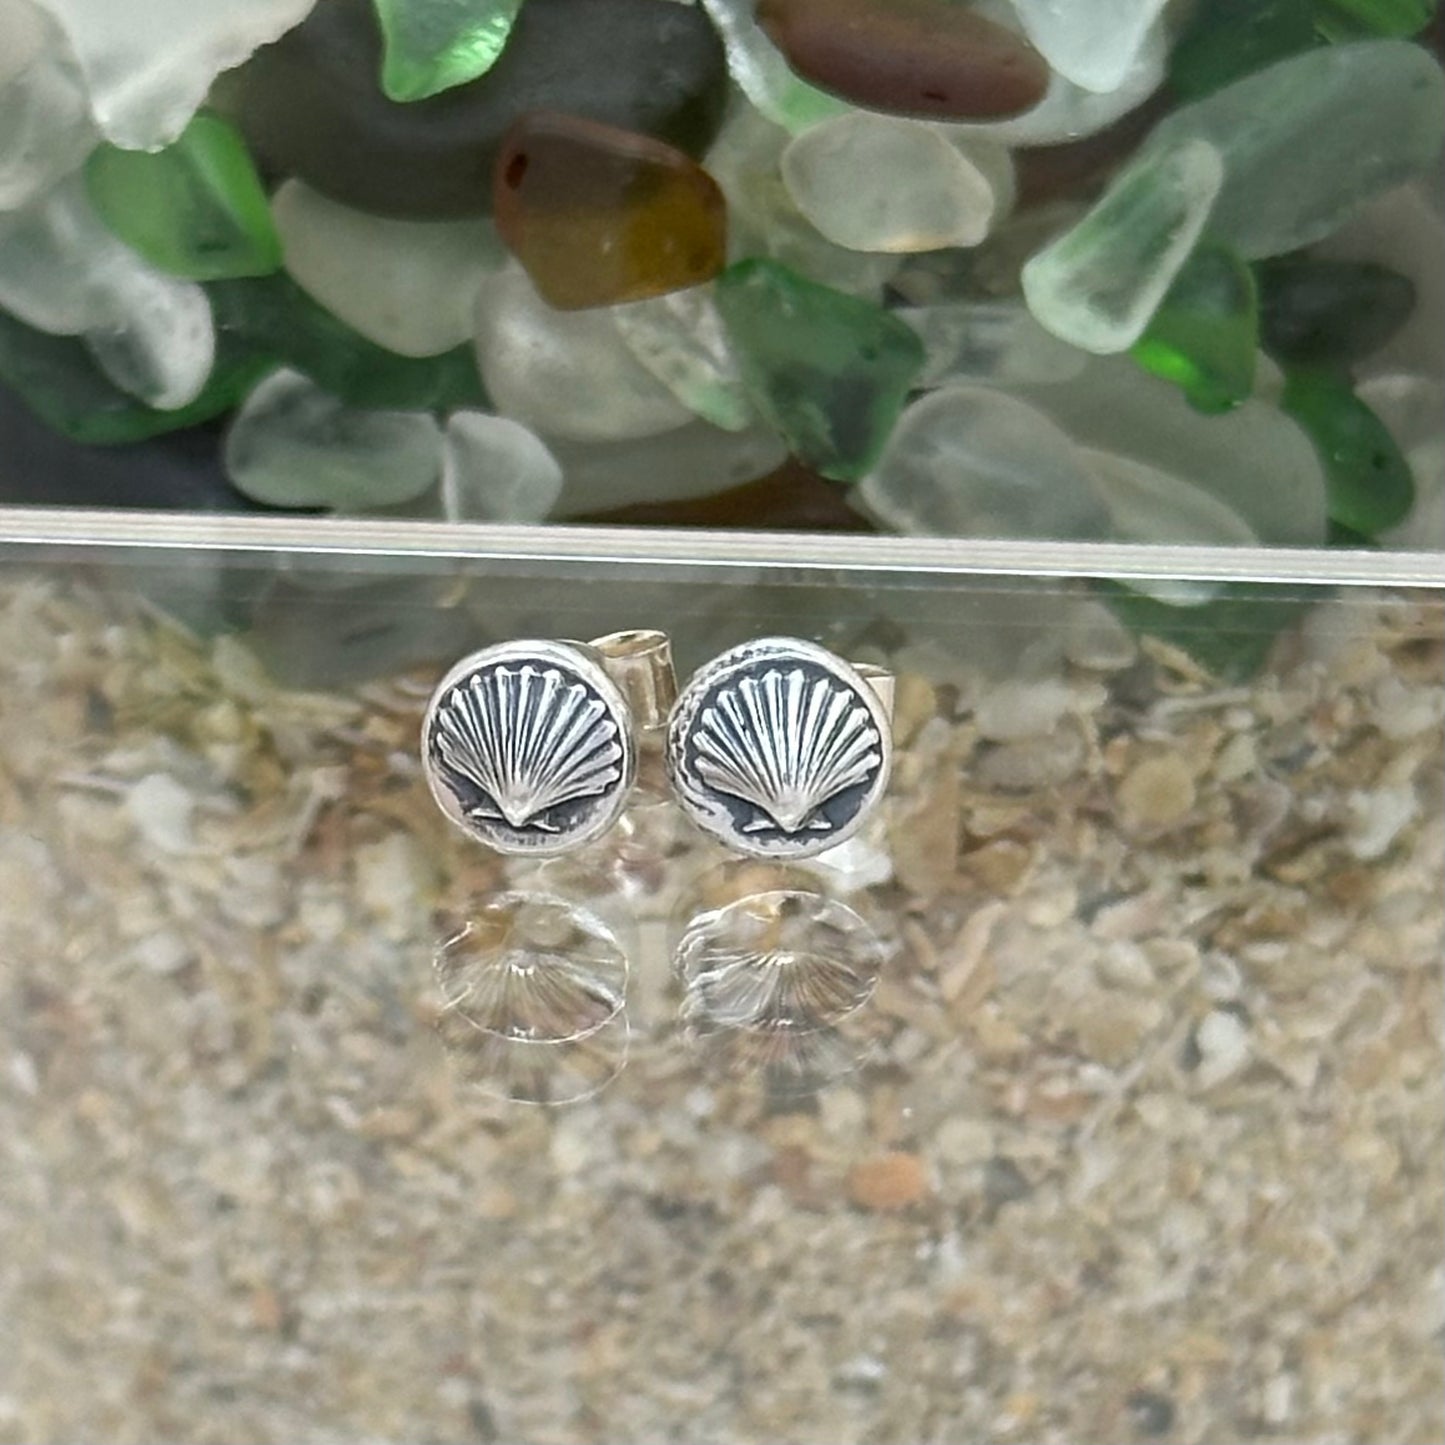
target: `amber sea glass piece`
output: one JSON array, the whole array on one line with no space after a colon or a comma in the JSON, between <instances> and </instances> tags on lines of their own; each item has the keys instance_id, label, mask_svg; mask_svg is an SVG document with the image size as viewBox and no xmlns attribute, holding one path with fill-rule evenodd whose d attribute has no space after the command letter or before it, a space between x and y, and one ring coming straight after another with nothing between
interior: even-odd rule
<instances>
[{"instance_id":1,"label":"amber sea glass piece","mask_svg":"<svg viewBox=\"0 0 1445 1445\"><path fill-rule=\"evenodd\" d=\"M756 18L798 76L859 106L891 113L960 121L1007 117L1028 111L1043 98L1050 78L1050 67L1026 39L953 0L760 0Z\"/></svg>"},{"instance_id":2,"label":"amber sea glass piece","mask_svg":"<svg viewBox=\"0 0 1445 1445\"><path fill-rule=\"evenodd\" d=\"M725 266L727 208L717 183L687 154L650 137L568 114L541 111L521 117L504 138L494 174L494 217L500 235L519 260L544 300L554 308L573 310L639 300L702 284Z\"/></svg>"}]
</instances>

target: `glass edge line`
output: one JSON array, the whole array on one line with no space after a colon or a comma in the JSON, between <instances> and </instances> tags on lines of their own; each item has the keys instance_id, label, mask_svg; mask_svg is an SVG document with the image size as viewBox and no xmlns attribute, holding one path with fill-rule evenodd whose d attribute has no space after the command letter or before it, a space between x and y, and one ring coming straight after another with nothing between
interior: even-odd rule
<instances>
[{"instance_id":1,"label":"glass edge line","mask_svg":"<svg viewBox=\"0 0 1445 1445\"><path fill-rule=\"evenodd\" d=\"M566 525L500 525L382 519L0 507L0 548L148 548L457 560L580 563L804 572L818 570L928 574L1163 578L1215 581L1312 583L1323 585L1445 587L1445 553L1306 548L1247 548L1095 542L1015 541Z\"/></svg>"}]
</instances>

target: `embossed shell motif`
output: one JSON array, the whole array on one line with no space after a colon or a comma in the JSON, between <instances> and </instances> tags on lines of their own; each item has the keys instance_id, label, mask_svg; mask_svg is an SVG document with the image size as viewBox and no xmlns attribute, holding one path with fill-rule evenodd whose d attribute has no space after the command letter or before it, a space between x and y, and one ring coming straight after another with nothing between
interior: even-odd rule
<instances>
[{"instance_id":1,"label":"embossed shell motif","mask_svg":"<svg viewBox=\"0 0 1445 1445\"><path fill-rule=\"evenodd\" d=\"M431 744L443 767L485 796L466 807L467 816L550 832L559 831L544 815L559 804L604 793L624 776L618 725L594 691L555 668L525 664L495 667L472 675L450 691L435 713Z\"/></svg>"},{"instance_id":2,"label":"embossed shell motif","mask_svg":"<svg viewBox=\"0 0 1445 1445\"><path fill-rule=\"evenodd\" d=\"M782 831L788 834L830 831L836 825L818 810L846 789L868 782L882 763L881 739L871 711L851 688L832 679L797 669L747 677L720 690L703 712L694 734L698 776L714 789L754 805L760 812L742 827L744 832Z\"/></svg>"}]
</instances>

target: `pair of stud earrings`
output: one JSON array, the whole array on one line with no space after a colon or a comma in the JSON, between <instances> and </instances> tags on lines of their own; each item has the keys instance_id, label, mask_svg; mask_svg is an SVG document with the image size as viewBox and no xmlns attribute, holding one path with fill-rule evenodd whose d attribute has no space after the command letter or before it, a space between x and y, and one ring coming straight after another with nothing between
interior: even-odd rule
<instances>
[{"instance_id":1,"label":"pair of stud earrings","mask_svg":"<svg viewBox=\"0 0 1445 1445\"><path fill-rule=\"evenodd\" d=\"M735 851L767 859L797 859L816 855L852 837L885 790L891 758L892 676L879 669L852 665L812 642L784 637L759 639L731 649L700 668L679 695L666 634L622 631L587 643L524 639L489 646L463 659L445 675L428 704L422 727L421 760L432 794L446 816L469 835L501 853L543 856L565 852L595 840L618 820L636 778L640 739L662 738L667 773L678 803L698 827Z\"/></svg>"}]
</instances>

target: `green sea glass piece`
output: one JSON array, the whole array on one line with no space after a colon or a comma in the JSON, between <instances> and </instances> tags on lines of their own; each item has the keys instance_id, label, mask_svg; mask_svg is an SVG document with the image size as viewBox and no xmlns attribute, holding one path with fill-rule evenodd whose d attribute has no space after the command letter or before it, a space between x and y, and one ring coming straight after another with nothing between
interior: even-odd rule
<instances>
[{"instance_id":1,"label":"green sea glass piece","mask_svg":"<svg viewBox=\"0 0 1445 1445\"><path fill-rule=\"evenodd\" d=\"M218 282L209 287L219 335L236 337L260 352L307 375L320 386L354 407L406 410L448 410L458 407L487 407L487 399L478 374L472 347L466 344L433 357L408 358L375 345L331 315L283 273L269 277Z\"/></svg>"},{"instance_id":2,"label":"green sea glass piece","mask_svg":"<svg viewBox=\"0 0 1445 1445\"><path fill-rule=\"evenodd\" d=\"M1258 308L1254 277L1249 267L1229 247L1207 241L1198 246L1175 279L1141 339L1132 348L1133 359L1148 370L1179 385L1192 406L1203 412L1225 412L1246 399L1252 392L1258 343Z\"/></svg>"},{"instance_id":3,"label":"green sea glass piece","mask_svg":"<svg viewBox=\"0 0 1445 1445\"><path fill-rule=\"evenodd\" d=\"M1169 80L1172 90L1182 100L1198 99L1276 61L1312 47L1317 43L1314 0L1201 0L1170 55Z\"/></svg>"},{"instance_id":4,"label":"green sea glass piece","mask_svg":"<svg viewBox=\"0 0 1445 1445\"><path fill-rule=\"evenodd\" d=\"M1321 35L1332 42L1370 37L1408 38L1417 34L1429 24L1437 9L1437 0L1318 0L1315 25Z\"/></svg>"},{"instance_id":5,"label":"green sea glass piece","mask_svg":"<svg viewBox=\"0 0 1445 1445\"><path fill-rule=\"evenodd\" d=\"M1135 633L1156 637L1181 649L1222 682L1244 682L1257 674L1266 662L1277 637L1327 592L1324 588L1303 592L1266 583L1225 583L1211 599L1199 605L1176 606L1113 581L1101 580L1093 585L1122 623Z\"/></svg>"},{"instance_id":6,"label":"green sea glass piece","mask_svg":"<svg viewBox=\"0 0 1445 1445\"><path fill-rule=\"evenodd\" d=\"M1355 393L1347 377L1337 372L1321 369L1300 369L1289 373L1280 405L1309 434L1325 467L1330 520L1353 532L1370 538L1404 520L1414 503L1415 490L1410 465L1384 424Z\"/></svg>"},{"instance_id":7,"label":"green sea glass piece","mask_svg":"<svg viewBox=\"0 0 1445 1445\"><path fill-rule=\"evenodd\" d=\"M1445 76L1429 51L1408 41L1381 39L1320 47L1289 57L1171 113L1153 131L1131 170L1157 152L1200 141L1215 147L1223 160L1224 180L1207 223L1210 234L1225 241L1250 260L1284 253L1329 235L1358 205L1436 166L1445 132Z\"/></svg>"},{"instance_id":8,"label":"green sea glass piece","mask_svg":"<svg viewBox=\"0 0 1445 1445\"><path fill-rule=\"evenodd\" d=\"M0 310L0 381L20 396L29 408L55 431L86 445L111 445L135 442L208 421L237 405L274 363L236 341L222 339L210 377L201 393L186 406L172 410L154 410L112 384L81 338L43 334Z\"/></svg>"},{"instance_id":9,"label":"green sea glass piece","mask_svg":"<svg viewBox=\"0 0 1445 1445\"><path fill-rule=\"evenodd\" d=\"M1043 328L1080 349L1104 355L1126 351L1141 337L1172 282L1193 251L1218 196L1224 173L1220 152L1208 142L1190 140L1170 149L1146 150L1114 179L1107 192L1079 222L1030 258L1021 272L1022 288L1030 311Z\"/></svg>"},{"instance_id":10,"label":"green sea glass piece","mask_svg":"<svg viewBox=\"0 0 1445 1445\"><path fill-rule=\"evenodd\" d=\"M261 183L241 135L220 116L197 114L174 143L153 153L120 149L107 143L98 147L86 162L85 177L90 199L109 229L154 266L172 275L200 281L271 274L280 267L283 255Z\"/></svg>"},{"instance_id":11,"label":"green sea glass piece","mask_svg":"<svg viewBox=\"0 0 1445 1445\"><path fill-rule=\"evenodd\" d=\"M478 78L492 67L508 40L522 0L373 0L384 39L382 87L389 99L403 103L421 100Z\"/></svg>"},{"instance_id":12,"label":"green sea glass piece","mask_svg":"<svg viewBox=\"0 0 1445 1445\"><path fill-rule=\"evenodd\" d=\"M1261 334L1263 348L1281 362L1331 366L1347 365L1380 349L1410 316L1416 306L1416 289L1410 278L1377 263L1320 259L1305 255L1288 255L1256 264L1255 271L1259 289Z\"/></svg>"},{"instance_id":13,"label":"green sea glass piece","mask_svg":"<svg viewBox=\"0 0 1445 1445\"><path fill-rule=\"evenodd\" d=\"M716 284L715 301L738 354L744 388L762 416L778 430L798 458L833 480L857 480L877 461L924 361L923 344L906 324L866 301L815 283L773 261L749 258L728 269Z\"/></svg>"}]
</instances>

